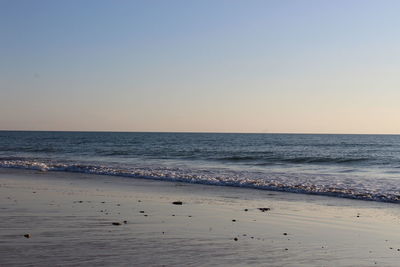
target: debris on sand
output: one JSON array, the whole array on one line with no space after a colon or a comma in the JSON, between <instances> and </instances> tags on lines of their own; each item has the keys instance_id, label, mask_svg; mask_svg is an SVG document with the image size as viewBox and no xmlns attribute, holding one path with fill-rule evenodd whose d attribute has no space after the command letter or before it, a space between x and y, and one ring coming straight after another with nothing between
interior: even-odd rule
<instances>
[{"instance_id":1,"label":"debris on sand","mask_svg":"<svg viewBox=\"0 0 400 267\"><path fill-rule=\"evenodd\" d=\"M119 222L114 222L113 221L112 225L118 226L122 224Z\"/></svg>"},{"instance_id":2,"label":"debris on sand","mask_svg":"<svg viewBox=\"0 0 400 267\"><path fill-rule=\"evenodd\" d=\"M259 210L263 212L269 211L272 209L268 208L258 208Z\"/></svg>"},{"instance_id":3,"label":"debris on sand","mask_svg":"<svg viewBox=\"0 0 400 267\"><path fill-rule=\"evenodd\" d=\"M238 237L237 239L235 236L234 241L238 241Z\"/></svg>"},{"instance_id":4,"label":"debris on sand","mask_svg":"<svg viewBox=\"0 0 400 267\"><path fill-rule=\"evenodd\" d=\"M31 235L29 234L24 234L23 236L26 238L31 238Z\"/></svg>"},{"instance_id":5,"label":"debris on sand","mask_svg":"<svg viewBox=\"0 0 400 267\"><path fill-rule=\"evenodd\" d=\"M177 205L181 205L184 203L181 201L175 201L173 202L172 203L172 204Z\"/></svg>"}]
</instances>

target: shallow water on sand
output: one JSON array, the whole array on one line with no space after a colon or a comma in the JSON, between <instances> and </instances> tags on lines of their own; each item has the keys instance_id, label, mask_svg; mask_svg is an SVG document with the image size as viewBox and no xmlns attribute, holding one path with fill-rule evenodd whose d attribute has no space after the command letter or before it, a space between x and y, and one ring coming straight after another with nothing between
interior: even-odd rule
<instances>
[{"instance_id":1,"label":"shallow water on sand","mask_svg":"<svg viewBox=\"0 0 400 267\"><path fill-rule=\"evenodd\" d=\"M189 185L137 179L64 173L29 172L17 170L9 170L0 172L0 266L204 266L397 266L400 255L400 237L397 230L400 215L396 204L361 201L286 193L226 187L212 187L204 185ZM183 205L172 205L175 200L183 201ZM259 211L260 206L271 208L265 212ZM23 237L27 233L31 234L30 238ZM112 222L121 222L116 227Z\"/></svg>"}]
</instances>

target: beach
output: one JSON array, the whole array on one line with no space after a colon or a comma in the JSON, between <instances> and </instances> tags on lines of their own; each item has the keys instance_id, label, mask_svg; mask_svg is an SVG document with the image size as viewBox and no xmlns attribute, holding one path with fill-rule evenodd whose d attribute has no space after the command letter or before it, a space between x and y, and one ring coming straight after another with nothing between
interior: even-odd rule
<instances>
[{"instance_id":1,"label":"beach","mask_svg":"<svg viewBox=\"0 0 400 267\"><path fill-rule=\"evenodd\" d=\"M214 1L139 1L88 0L84 1L22 1L0 0L1 41L0 84L0 267L72 266L187 267L247 267L400 267L400 75L399 1Z\"/></svg>"},{"instance_id":2,"label":"beach","mask_svg":"<svg viewBox=\"0 0 400 267\"><path fill-rule=\"evenodd\" d=\"M400 212L396 204L335 198L331 197L240 188L95 175L8 169L2 168L0 172L0 266L202 266L397 266L400 258L400 235L398 228L400 221Z\"/></svg>"}]
</instances>

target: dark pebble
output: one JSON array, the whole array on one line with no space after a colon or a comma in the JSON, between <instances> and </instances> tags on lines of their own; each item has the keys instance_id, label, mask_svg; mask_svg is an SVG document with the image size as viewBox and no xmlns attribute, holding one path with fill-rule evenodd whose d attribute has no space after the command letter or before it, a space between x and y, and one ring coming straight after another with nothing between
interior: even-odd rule
<instances>
[{"instance_id":1,"label":"dark pebble","mask_svg":"<svg viewBox=\"0 0 400 267\"><path fill-rule=\"evenodd\" d=\"M232 222L236 222L235 218L234 220L233 218Z\"/></svg>"},{"instance_id":2,"label":"dark pebble","mask_svg":"<svg viewBox=\"0 0 400 267\"><path fill-rule=\"evenodd\" d=\"M286 236L287 234L288 233L284 233L282 234Z\"/></svg>"},{"instance_id":3,"label":"dark pebble","mask_svg":"<svg viewBox=\"0 0 400 267\"><path fill-rule=\"evenodd\" d=\"M114 222L113 221L112 225L118 226L122 224L119 222Z\"/></svg>"},{"instance_id":4,"label":"dark pebble","mask_svg":"<svg viewBox=\"0 0 400 267\"><path fill-rule=\"evenodd\" d=\"M182 205L183 204L182 201L175 201L173 202L172 203L172 204L177 205Z\"/></svg>"},{"instance_id":5,"label":"dark pebble","mask_svg":"<svg viewBox=\"0 0 400 267\"><path fill-rule=\"evenodd\" d=\"M29 234L24 234L25 239L26 238L30 238L32 236Z\"/></svg>"},{"instance_id":6,"label":"dark pebble","mask_svg":"<svg viewBox=\"0 0 400 267\"><path fill-rule=\"evenodd\" d=\"M146 211L139 211L140 213L144 213Z\"/></svg>"},{"instance_id":7,"label":"dark pebble","mask_svg":"<svg viewBox=\"0 0 400 267\"><path fill-rule=\"evenodd\" d=\"M126 224L127 224L127 220L124 220L123 223Z\"/></svg>"},{"instance_id":8,"label":"dark pebble","mask_svg":"<svg viewBox=\"0 0 400 267\"><path fill-rule=\"evenodd\" d=\"M237 239L235 236L234 241L238 241L238 237Z\"/></svg>"},{"instance_id":9,"label":"dark pebble","mask_svg":"<svg viewBox=\"0 0 400 267\"><path fill-rule=\"evenodd\" d=\"M247 210L249 209L244 209L245 212L249 211Z\"/></svg>"}]
</instances>

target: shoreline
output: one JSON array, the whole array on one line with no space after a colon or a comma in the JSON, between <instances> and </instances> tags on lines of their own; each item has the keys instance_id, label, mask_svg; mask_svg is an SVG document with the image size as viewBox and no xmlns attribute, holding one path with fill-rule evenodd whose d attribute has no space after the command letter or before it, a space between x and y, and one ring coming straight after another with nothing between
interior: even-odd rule
<instances>
[{"instance_id":1,"label":"shoreline","mask_svg":"<svg viewBox=\"0 0 400 267\"><path fill-rule=\"evenodd\" d=\"M121 178L151 180L165 182L181 183L205 185L241 188L279 192L331 197L367 201L400 204L400 197L396 191L392 189L397 185L390 180L381 181L381 187L384 183L387 191L390 188L389 192L381 192L384 188L372 190L363 188L361 190L355 185L349 188L336 186L334 181L330 186L325 184L310 185L305 178L304 173L298 175L298 177L291 177L294 179L300 179L299 183L292 183L273 179L269 181L264 181L260 178L247 182L243 182L243 180L226 176L219 177L219 176L198 179L196 175L187 174L183 171L179 176L176 171L166 169L152 170L147 166L142 168L132 169L113 167L99 166L88 164L78 165L74 163L67 164L63 163L51 163L44 160L40 161L36 161L16 159L10 159L0 164L0 172L7 169L14 170L48 172L53 173L55 172L68 173L72 175L83 175L104 176ZM367 183L372 181L371 178L361 180ZM272 174L279 175L279 171ZM324 174L326 177L333 174ZM257 171L253 174L257 177ZM244 177L249 173L243 173ZM330 177L334 180L334 175ZM315 173L311 174L315 176ZM293 173L288 174L293 175Z\"/></svg>"},{"instance_id":2,"label":"shoreline","mask_svg":"<svg viewBox=\"0 0 400 267\"><path fill-rule=\"evenodd\" d=\"M10 169L0 169L1 214L0 233L0 265L13 266L44 265L71 266L75 265L126 266L330 266L397 266L400 255L400 235L398 231L400 212L396 204L262 190L130 178L54 172L45 172ZM173 205L173 201L182 201L184 205ZM264 213L258 208L270 208ZM23 234L30 234L31 238L25 238Z\"/></svg>"}]
</instances>

